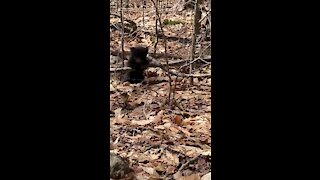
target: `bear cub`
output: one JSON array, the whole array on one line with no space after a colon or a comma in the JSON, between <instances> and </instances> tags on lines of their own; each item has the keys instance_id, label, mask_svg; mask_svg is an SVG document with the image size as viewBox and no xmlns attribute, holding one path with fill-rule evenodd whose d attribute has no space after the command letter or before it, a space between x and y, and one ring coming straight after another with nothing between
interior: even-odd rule
<instances>
[{"instance_id":1,"label":"bear cub","mask_svg":"<svg viewBox=\"0 0 320 180\"><path fill-rule=\"evenodd\" d=\"M134 83L141 83L144 79L144 71L148 68L149 62L147 58L148 51L148 47L143 47L137 46L139 47L134 47L130 48L130 57L128 62L128 66L132 68L126 75L125 81L127 81L133 84Z\"/></svg>"}]
</instances>

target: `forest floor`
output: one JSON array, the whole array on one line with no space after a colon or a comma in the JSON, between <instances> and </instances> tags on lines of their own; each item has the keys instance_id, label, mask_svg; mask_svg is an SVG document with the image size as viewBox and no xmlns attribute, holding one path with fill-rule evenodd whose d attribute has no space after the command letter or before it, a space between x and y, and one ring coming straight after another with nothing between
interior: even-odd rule
<instances>
[{"instance_id":1,"label":"forest floor","mask_svg":"<svg viewBox=\"0 0 320 180\"><path fill-rule=\"evenodd\" d=\"M211 171L211 77L193 78L194 85L189 85L190 78L181 78L177 81L173 77L172 86L175 86L174 99L175 103L170 106L167 102L170 90L170 86L169 82L163 82L148 84L132 84L120 82L116 77L117 73L112 73L110 83L110 143L112 152L128 159L130 166L133 170L137 179L175 179L180 180L184 179L193 180L199 179L203 176ZM190 58L191 39L192 33L192 11L184 11L180 15L169 13L162 15L161 18L179 21L183 21L183 24L168 25L164 27L165 36L180 37L173 40L167 40L168 53L183 59ZM138 26L136 37L126 37L124 40L125 51L129 51L129 48L138 45L142 45L150 47L148 52L153 52L155 38L151 32L155 32L154 28L155 24L155 14L148 11L144 12L144 24L142 21L142 11L136 13L124 12L124 18L132 20ZM110 45L111 51L121 48L121 31L110 28L111 38ZM193 74L211 73L211 64L207 64L203 66L199 65L194 69ZM149 68L147 74L154 74L151 76L166 77L166 73L159 68ZM164 44L162 38L156 48L158 53L164 53ZM122 63L118 61L110 67L121 67ZM111 18L110 23L116 23L120 19L115 17ZM165 58L158 58L161 62L165 63ZM178 58L171 58L169 61L180 59ZM176 70L179 68L175 66L170 68Z\"/></svg>"}]
</instances>

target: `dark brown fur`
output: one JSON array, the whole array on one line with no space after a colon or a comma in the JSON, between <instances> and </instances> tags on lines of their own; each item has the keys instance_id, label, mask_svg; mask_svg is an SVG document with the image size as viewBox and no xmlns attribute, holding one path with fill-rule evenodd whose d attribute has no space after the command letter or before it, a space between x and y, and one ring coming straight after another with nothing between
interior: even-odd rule
<instances>
[{"instance_id":1,"label":"dark brown fur","mask_svg":"<svg viewBox=\"0 0 320 180\"><path fill-rule=\"evenodd\" d=\"M128 62L128 66L132 68L126 75L125 81L129 81L131 83L139 83L143 81L144 79L144 70L148 68L149 62L147 58L148 50L148 48L142 47L133 47L131 48L130 49L131 52L130 57Z\"/></svg>"}]
</instances>

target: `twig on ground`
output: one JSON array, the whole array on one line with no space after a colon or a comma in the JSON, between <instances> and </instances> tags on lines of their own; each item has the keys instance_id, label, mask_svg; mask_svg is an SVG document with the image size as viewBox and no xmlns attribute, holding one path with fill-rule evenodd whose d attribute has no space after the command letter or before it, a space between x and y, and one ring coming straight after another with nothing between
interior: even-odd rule
<instances>
[{"instance_id":1,"label":"twig on ground","mask_svg":"<svg viewBox=\"0 0 320 180\"><path fill-rule=\"evenodd\" d=\"M196 160L197 160L200 155L198 155L196 156L185 163L179 168L178 172L180 172L188 165L192 162Z\"/></svg>"}]
</instances>

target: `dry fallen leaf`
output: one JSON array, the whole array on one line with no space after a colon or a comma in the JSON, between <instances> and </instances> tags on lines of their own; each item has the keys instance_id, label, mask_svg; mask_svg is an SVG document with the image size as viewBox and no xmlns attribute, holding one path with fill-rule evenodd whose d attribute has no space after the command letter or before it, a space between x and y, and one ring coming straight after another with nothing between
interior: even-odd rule
<instances>
[{"instance_id":1,"label":"dry fallen leaf","mask_svg":"<svg viewBox=\"0 0 320 180\"><path fill-rule=\"evenodd\" d=\"M139 125L144 126L142 125L146 125L153 122L153 119L149 120L133 120L132 119L131 124Z\"/></svg>"},{"instance_id":2,"label":"dry fallen leaf","mask_svg":"<svg viewBox=\"0 0 320 180\"><path fill-rule=\"evenodd\" d=\"M182 119L180 115L175 115L173 118L173 122L178 125L180 125L182 121Z\"/></svg>"},{"instance_id":3,"label":"dry fallen leaf","mask_svg":"<svg viewBox=\"0 0 320 180\"><path fill-rule=\"evenodd\" d=\"M184 179L185 180L200 180L200 178L199 174L193 174L189 176L185 176Z\"/></svg>"},{"instance_id":4,"label":"dry fallen leaf","mask_svg":"<svg viewBox=\"0 0 320 180\"><path fill-rule=\"evenodd\" d=\"M150 156L150 161L153 161L159 159L159 158L161 154L153 154L151 155Z\"/></svg>"},{"instance_id":5,"label":"dry fallen leaf","mask_svg":"<svg viewBox=\"0 0 320 180\"><path fill-rule=\"evenodd\" d=\"M117 119L121 118L121 108L117 108L114 112L115 112L115 119Z\"/></svg>"},{"instance_id":6,"label":"dry fallen leaf","mask_svg":"<svg viewBox=\"0 0 320 180\"><path fill-rule=\"evenodd\" d=\"M119 108L114 111L115 113L115 118L113 122L111 123L120 124L127 124L128 122L128 120L122 117L125 115L121 114L121 108Z\"/></svg>"},{"instance_id":7,"label":"dry fallen leaf","mask_svg":"<svg viewBox=\"0 0 320 180\"><path fill-rule=\"evenodd\" d=\"M179 163L179 159L177 155L170 152L171 151L166 150L165 153L167 159L167 163L171 165L178 165Z\"/></svg>"},{"instance_id":8,"label":"dry fallen leaf","mask_svg":"<svg viewBox=\"0 0 320 180\"><path fill-rule=\"evenodd\" d=\"M114 85L110 84L110 92L113 92L117 90L112 86Z\"/></svg>"},{"instance_id":9,"label":"dry fallen leaf","mask_svg":"<svg viewBox=\"0 0 320 180\"><path fill-rule=\"evenodd\" d=\"M201 180L211 180L211 172L201 177Z\"/></svg>"},{"instance_id":10,"label":"dry fallen leaf","mask_svg":"<svg viewBox=\"0 0 320 180\"><path fill-rule=\"evenodd\" d=\"M153 176L159 176L157 172L156 172L154 168L150 167L141 167L144 171Z\"/></svg>"},{"instance_id":11,"label":"dry fallen leaf","mask_svg":"<svg viewBox=\"0 0 320 180\"><path fill-rule=\"evenodd\" d=\"M181 180L181 177L183 177L181 172L180 171L176 173L173 175L173 178L176 180Z\"/></svg>"},{"instance_id":12,"label":"dry fallen leaf","mask_svg":"<svg viewBox=\"0 0 320 180\"><path fill-rule=\"evenodd\" d=\"M156 116L154 116L153 123L157 124L161 123L163 116L164 112L162 109L161 112L160 110Z\"/></svg>"},{"instance_id":13,"label":"dry fallen leaf","mask_svg":"<svg viewBox=\"0 0 320 180\"><path fill-rule=\"evenodd\" d=\"M179 127L179 130L183 132L187 137L190 137L191 135L191 133L183 128L181 127Z\"/></svg>"},{"instance_id":14,"label":"dry fallen leaf","mask_svg":"<svg viewBox=\"0 0 320 180\"><path fill-rule=\"evenodd\" d=\"M186 156L190 157L194 157L198 155L204 153L202 152L206 152L209 150L203 150L197 147L191 146L181 145L177 145L179 146L172 147L172 149L186 155Z\"/></svg>"},{"instance_id":15,"label":"dry fallen leaf","mask_svg":"<svg viewBox=\"0 0 320 180\"><path fill-rule=\"evenodd\" d=\"M173 176L175 180L200 180L200 178L199 174L194 174L187 176L181 176L183 175L179 172L178 172L173 175Z\"/></svg>"},{"instance_id":16,"label":"dry fallen leaf","mask_svg":"<svg viewBox=\"0 0 320 180\"><path fill-rule=\"evenodd\" d=\"M208 151L204 151L200 154L206 156L211 156L211 149Z\"/></svg>"}]
</instances>

